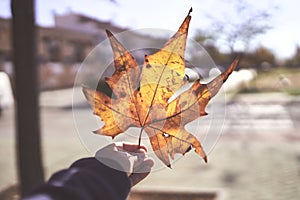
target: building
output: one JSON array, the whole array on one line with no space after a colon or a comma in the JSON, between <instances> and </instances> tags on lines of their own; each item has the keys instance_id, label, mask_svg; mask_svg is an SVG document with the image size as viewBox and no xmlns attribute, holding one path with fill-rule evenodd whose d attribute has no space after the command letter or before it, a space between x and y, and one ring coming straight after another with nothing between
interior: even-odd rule
<instances>
[{"instance_id":1,"label":"building","mask_svg":"<svg viewBox=\"0 0 300 200\"><path fill-rule=\"evenodd\" d=\"M66 29L79 32L97 35L103 36L103 30L110 29L112 32L117 33L122 32L127 30L128 29L121 28L116 26L109 22L105 22L89 17L79 14L71 12L65 14L59 15L61 14L56 14L54 15L55 27L58 28Z\"/></svg>"},{"instance_id":2,"label":"building","mask_svg":"<svg viewBox=\"0 0 300 200\"><path fill-rule=\"evenodd\" d=\"M79 64L84 60L94 47L107 38L105 30L108 29L115 34L128 30L111 24L110 22L103 22L83 15L70 12L71 13L60 15L54 14L55 24L53 27L45 27L37 26L36 32L37 48L37 58L39 66L40 89L45 90L50 89L54 89L73 86ZM125 38L119 38L127 49L134 49L133 54L140 64L142 63L145 55L157 50L158 49L147 49L147 47L155 46L159 47L163 45L166 40L161 38L154 38L144 34L134 33L132 31L127 33ZM13 79L12 57L11 34L11 19L0 18L0 71L5 71ZM144 48L136 48L137 43L139 47L146 47ZM113 68L107 71L112 72Z\"/></svg>"},{"instance_id":3,"label":"building","mask_svg":"<svg viewBox=\"0 0 300 200\"><path fill-rule=\"evenodd\" d=\"M103 22L80 14L68 13L67 14L54 16L55 24L53 27L42 27L38 26L36 31L37 35L37 52L38 60L43 63L46 62L54 62L69 63L80 62L84 59L94 46L95 46L102 40L106 39L105 29L109 29L116 33L121 32L126 30L113 25L109 22ZM12 59L11 36L11 19L0 18L0 61L9 61Z\"/></svg>"}]
</instances>

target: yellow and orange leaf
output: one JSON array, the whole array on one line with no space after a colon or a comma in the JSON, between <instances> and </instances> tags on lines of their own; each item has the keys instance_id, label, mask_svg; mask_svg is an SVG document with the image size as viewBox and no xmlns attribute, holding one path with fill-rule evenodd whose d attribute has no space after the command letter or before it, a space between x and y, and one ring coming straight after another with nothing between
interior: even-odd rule
<instances>
[{"instance_id":1,"label":"yellow and orange leaf","mask_svg":"<svg viewBox=\"0 0 300 200\"><path fill-rule=\"evenodd\" d=\"M205 109L210 99L217 94L222 85L227 79L238 63L238 59L235 60L226 71L207 84L201 84L198 80L187 90L178 96L173 101L167 102L182 86L186 84L184 80L185 70L184 55L189 25L191 19L190 12L189 13L174 36L168 40L161 50L151 55L145 56L144 63L141 71L136 60L108 30L107 32L114 54L114 61L115 71L111 77L106 78L106 82L113 91L114 98L108 96L100 91L87 88L82 89L88 101L94 110L94 114L100 117L105 123L104 127L94 132L101 135L111 136L113 138L119 134L123 133L130 127L141 127L141 132L145 131L149 137L152 148L156 155L165 165L170 166L170 158L174 159L175 153L184 154L192 148L207 162L207 157L198 139L183 128L186 124L202 116L207 115Z\"/></svg>"}]
</instances>

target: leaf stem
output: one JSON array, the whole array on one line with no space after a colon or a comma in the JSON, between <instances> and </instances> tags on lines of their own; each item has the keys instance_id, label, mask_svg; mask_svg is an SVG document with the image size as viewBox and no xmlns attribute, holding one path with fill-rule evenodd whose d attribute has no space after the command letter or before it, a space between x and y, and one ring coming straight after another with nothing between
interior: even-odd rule
<instances>
[{"instance_id":1,"label":"leaf stem","mask_svg":"<svg viewBox=\"0 0 300 200\"><path fill-rule=\"evenodd\" d=\"M144 127L142 127L139 134L138 147L139 150L141 146L141 141L142 133L144 129Z\"/></svg>"}]
</instances>

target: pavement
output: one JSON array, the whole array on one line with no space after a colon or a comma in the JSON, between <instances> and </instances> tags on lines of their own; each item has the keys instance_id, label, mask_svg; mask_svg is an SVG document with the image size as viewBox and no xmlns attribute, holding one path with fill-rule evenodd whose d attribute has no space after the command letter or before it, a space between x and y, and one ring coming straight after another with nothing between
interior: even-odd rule
<instances>
[{"instance_id":1,"label":"pavement","mask_svg":"<svg viewBox=\"0 0 300 200\"><path fill-rule=\"evenodd\" d=\"M300 97L293 97L278 93L269 93L271 94L239 95L230 97L226 104L226 117L221 128L222 133L221 137L217 136L218 142L211 146L208 155L209 163L205 165L194 152L190 152L182 158L176 160L173 165L173 169L158 167L142 182L136 188L137 190L145 188L173 188L185 188L207 190L221 190L225 195L225 199L286 199L295 200L300 198L300 126ZM76 160L83 157L91 156L95 150L85 143L97 143L98 137L86 139L81 134L90 135L91 128L86 129L85 127L95 127L90 121L91 111L81 95L80 88L75 88L75 98L72 89L41 93L41 119L43 159L47 179L53 172L67 167ZM14 109L5 109L0 119L0 191L17 183L14 146ZM203 130L207 128L205 124L209 122L210 118L202 118ZM217 118L218 113L210 113ZM84 124L83 130L77 127ZM72 111L72 100L75 106ZM195 129L200 124L195 124Z\"/></svg>"}]
</instances>

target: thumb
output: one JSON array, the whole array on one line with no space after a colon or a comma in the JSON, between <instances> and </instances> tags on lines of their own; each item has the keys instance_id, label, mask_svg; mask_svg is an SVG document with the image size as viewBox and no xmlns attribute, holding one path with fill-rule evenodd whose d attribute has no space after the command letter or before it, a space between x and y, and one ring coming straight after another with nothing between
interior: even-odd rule
<instances>
[{"instance_id":1,"label":"thumb","mask_svg":"<svg viewBox=\"0 0 300 200\"><path fill-rule=\"evenodd\" d=\"M131 186L133 186L140 182L141 181L150 174L152 168L154 164L154 162L152 158L146 158L142 164L137 167L133 169L133 173L129 176L129 178L131 182Z\"/></svg>"}]
</instances>

